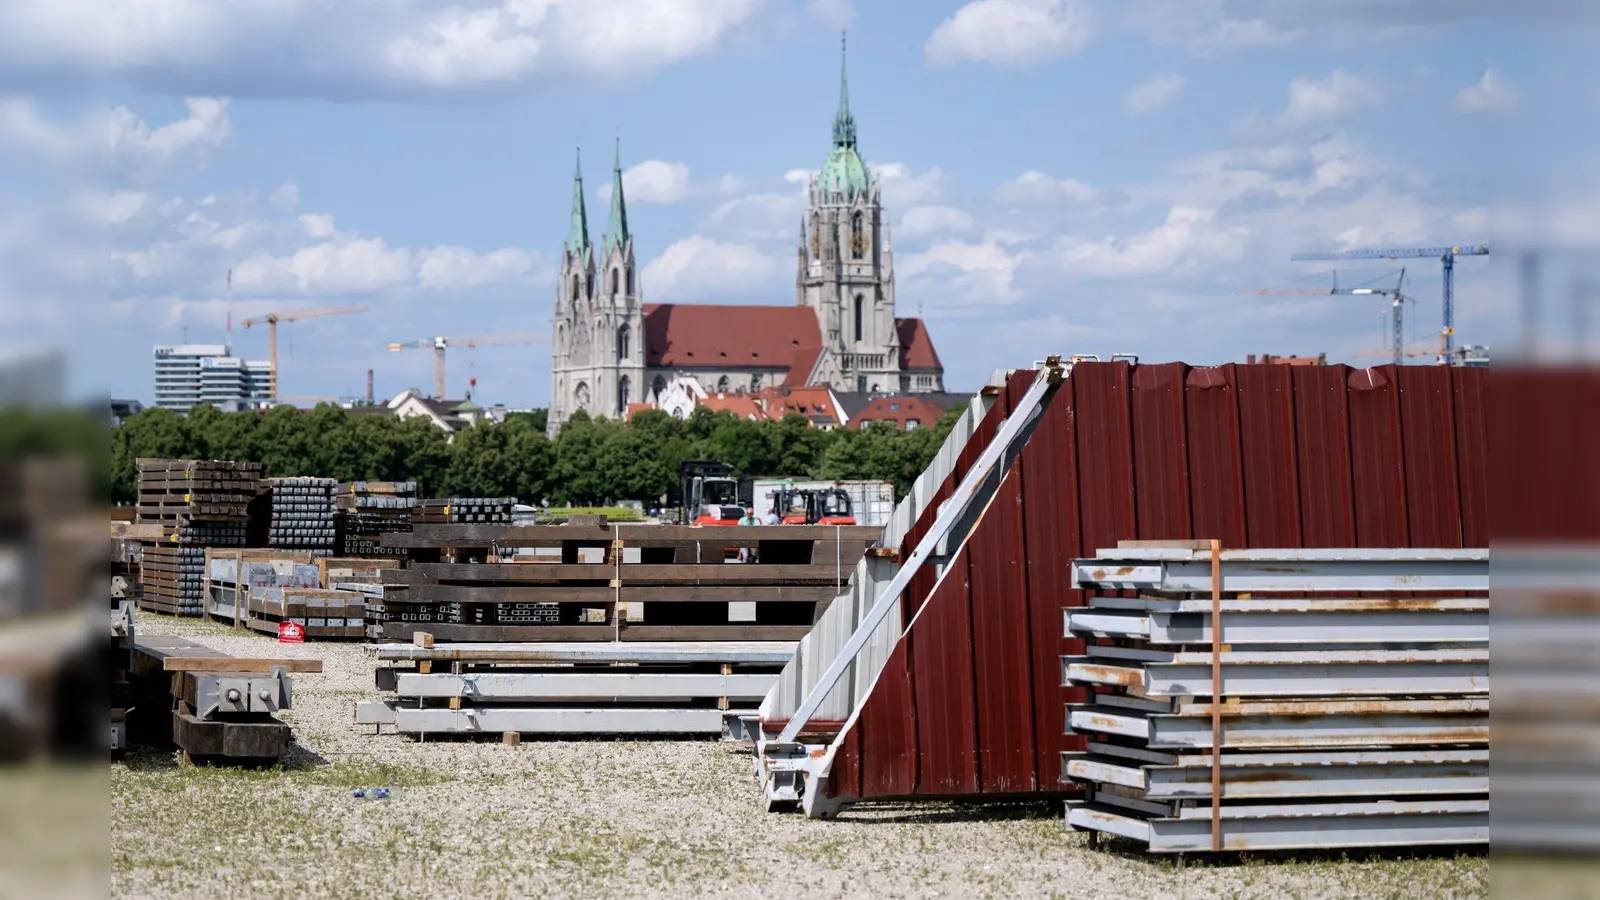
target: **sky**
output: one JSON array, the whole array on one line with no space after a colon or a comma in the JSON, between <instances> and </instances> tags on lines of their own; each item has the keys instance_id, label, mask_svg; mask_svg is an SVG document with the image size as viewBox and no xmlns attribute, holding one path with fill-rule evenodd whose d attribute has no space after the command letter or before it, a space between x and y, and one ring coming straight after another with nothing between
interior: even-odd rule
<instances>
[{"instance_id":1,"label":"sky","mask_svg":"<svg viewBox=\"0 0 1600 900\"><path fill-rule=\"evenodd\" d=\"M367 311L280 326L281 394L306 400L362 395L370 367L380 396L433 383L430 352L386 350L388 343L451 336L548 334L578 152L597 240L618 140L645 301L791 304L804 178L826 158L838 98L841 32L847 32L850 98L864 158L880 180L893 233L898 314L925 316L952 390L973 390L996 368L1025 366L1049 354L1136 353L1143 361L1231 362L1252 353L1313 354L1364 365L1385 361L1384 298L1243 292L1355 285L1393 287L1405 267L1407 337L1431 348L1441 319L1438 261L1290 262L1294 251L1484 243L1493 252L1457 264L1457 342L1504 346L1515 338L1519 253L1536 246L1556 260L1586 257L1599 240L1600 6L1560 0L1504 3L1258 0L234 0L7 0L0 20L0 347L64 347L73 392L151 400L154 344L224 341L229 321L237 355L265 358L266 333L240 323L270 311L362 305ZM451 352L450 394L476 379L478 401L526 408L549 403L549 345L513 344Z\"/></svg>"}]
</instances>

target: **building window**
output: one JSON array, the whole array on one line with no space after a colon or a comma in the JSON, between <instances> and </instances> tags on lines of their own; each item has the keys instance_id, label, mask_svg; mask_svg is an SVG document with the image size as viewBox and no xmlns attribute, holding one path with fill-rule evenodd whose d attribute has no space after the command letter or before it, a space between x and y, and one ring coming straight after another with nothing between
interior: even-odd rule
<instances>
[{"instance_id":1,"label":"building window","mask_svg":"<svg viewBox=\"0 0 1600 900\"><path fill-rule=\"evenodd\" d=\"M624 362L629 359L630 349L630 331L629 326L623 325L618 329L617 340L617 358L619 362Z\"/></svg>"},{"instance_id":2,"label":"building window","mask_svg":"<svg viewBox=\"0 0 1600 900\"><path fill-rule=\"evenodd\" d=\"M666 382L663 376L658 374L653 380L652 385L652 393L658 402L660 397L664 392L666 387Z\"/></svg>"},{"instance_id":3,"label":"building window","mask_svg":"<svg viewBox=\"0 0 1600 900\"><path fill-rule=\"evenodd\" d=\"M867 392L867 383L865 374L857 377L857 391L861 393Z\"/></svg>"},{"instance_id":4,"label":"building window","mask_svg":"<svg viewBox=\"0 0 1600 900\"><path fill-rule=\"evenodd\" d=\"M920 426L919 420L915 419L907 419L905 423L905 430L908 431L914 430Z\"/></svg>"},{"instance_id":5,"label":"building window","mask_svg":"<svg viewBox=\"0 0 1600 900\"><path fill-rule=\"evenodd\" d=\"M635 294L634 275L633 269L629 268L625 274L626 294L631 297Z\"/></svg>"},{"instance_id":6,"label":"building window","mask_svg":"<svg viewBox=\"0 0 1600 900\"><path fill-rule=\"evenodd\" d=\"M725 375L720 377L717 382L716 389L717 393L727 393L730 389L730 379Z\"/></svg>"},{"instance_id":7,"label":"building window","mask_svg":"<svg viewBox=\"0 0 1600 900\"><path fill-rule=\"evenodd\" d=\"M866 244L863 226L863 214L858 210L852 215L851 226L851 254L853 259L861 259L865 254Z\"/></svg>"},{"instance_id":8,"label":"building window","mask_svg":"<svg viewBox=\"0 0 1600 900\"><path fill-rule=\"evenodd\" d=\"M912 378L907 375L901 375L899 378L900 392L907 392L910 390Z\"/></svg>"},{"instance_id":9,"label":"building window","mask_svg":"<svg viewBox=\"0 0 1600 900\"><path fill-rule=\"evenodd\" d=\"M859 294L855 296L854 315L854 323L855 339L858 343L863 340L864 322L864 296Z\"/></svg>"},{"instance_id":10,"label":"building window","mask_svg":"<svg viewBox=\"0 0 1600 900\"><path fill-rule=\"evenodd\" d=\"M760 392L762 385L762 377L760 373L756 373L751 376L750 383L750 391L753 393Z\"/></svg>"},{"instance_id":11,"label":"building window","mask_svg":"<svg viewBox=\"0 0 1600 900\"><path fill-rule=\"evenodd\" d=\"M890 411L900 411L900 403L890 403Z\"/></svg>"},{"instance_id":12,"label":"building window","mask_svg":"<svg viewBox=\"0 0 1600 900\"><path fill-rule=\"evenodd\" d=\"M628 404L630 400L631 382L629 376L625 375L620 378L618 389L617 412L619 417L623 416L626 412Z\"/></svg>"},{"instance_id":13,"label":"building window","mask_svg":"<svg viewBox=\"0 0 1600 900\"><path fill-rule=\"evenodd\" d=\"M570 297L576 307L576 302L580 295L581 286L579 276L575 273L572 277Z\"/></svg>"}]
</instances>

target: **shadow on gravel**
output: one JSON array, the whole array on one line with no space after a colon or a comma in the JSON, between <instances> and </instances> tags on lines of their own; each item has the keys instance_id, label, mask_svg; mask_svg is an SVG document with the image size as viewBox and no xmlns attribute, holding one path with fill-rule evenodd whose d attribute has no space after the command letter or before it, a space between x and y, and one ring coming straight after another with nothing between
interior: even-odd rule
<instances>
[{"instance_id":1,"label":"shadow on gravel","mask_svg":"<svg viewBox=\"0 0 1600 900\"><path fill-rule=\"evenodd\" d=\"M1102 833L1096 852L1169 869L1209 868L1223 870L1265 865L1356 864L1385 863L1489 857L1489 848L1483 845L1446 845L1431 847L1414 847L1288 850L1184 854L1159 854L1147 852L1143 843ZM1087 833L1069 832L1088 850Z\"/></svg>"}]
</instances>

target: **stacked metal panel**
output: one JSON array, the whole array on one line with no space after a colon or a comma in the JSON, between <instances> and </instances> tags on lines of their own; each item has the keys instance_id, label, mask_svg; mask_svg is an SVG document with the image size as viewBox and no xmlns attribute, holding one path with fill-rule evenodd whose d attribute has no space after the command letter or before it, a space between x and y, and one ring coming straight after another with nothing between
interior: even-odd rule
<instances>
[{"instance_id":1,"label":"stacked metal panel","mask_svg":"<svg viewBox=\"0 0 1600 900\"><path fill-rule=\"evenodd\" d=\"M385 533L402 533L411 531L412 510L416 507L416 482L359 482L340 483L335 491L337 550L343 556L405 556L405 550L385 546L379 537Z\"/></svg>"},{"instance_id":2,"label":"stacked metal panel","mask_svg":"<svg viewBox=\"0 0 1600 900\"><path fill-rule=\"evenodd\" d=\"M1068 731L1086 737L1087 751L1063 753L1063 781L1083 785L1084 799L1067 803L1067 820L1073 828L1143 841L1153 853L1477 843L1487 842L1489 819L1489 651L1488 553L1484 550L1213 550L1199 542L1130 542L1073 563L1073 587L1090 591L1086 606L1064 610L1066 637L1088 640L1084 655L1062 656L1062 684L1089 690L1088 703L1068 706Z\"/></svg>"},{"instance_id":3,"label":"stacked metal panel","mask_svg":"<svg viewBox=\"0 0 1600 900\"><path fill-rule=\"evenodd\" d=\"M338 483L332 479L305 477L287 477L270 480L271 499L268 545L274 548L312 551L315 555L331 555L335 542L333 492Z\"/></svg>"},{"instance_id":4,"label":"stacked metal panel","mask_svg":"<svg viewBox=\"0 0 1600 900\"><path fill-rule=\"evenodd\" d=\"M510 524L512 508L517 502L515 497L494 498L455 498L423 501L415 507L412 518L413 524Z\"/></svg>"}]
</instances>

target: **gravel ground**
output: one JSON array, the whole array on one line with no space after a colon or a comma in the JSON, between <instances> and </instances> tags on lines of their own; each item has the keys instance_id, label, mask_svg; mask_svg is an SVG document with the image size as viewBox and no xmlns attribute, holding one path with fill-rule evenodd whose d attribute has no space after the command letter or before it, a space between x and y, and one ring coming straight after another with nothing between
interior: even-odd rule
<instances>
[{"instance_id":1,"label":"gravel ground","mask_svg":"<svg viewBox=\"0 0 1600 900\"><path fill-rule=\"evenodd\" d=\"M295 676L294 708L283 717L294 726L298 745L284 769L261 771L179 766L175 752L133 754L112 765L111 894L130 897L396 896L559 897L811 896L908 897L1479 897L1488 895L1488 856L1441 854L1247 858L1218 863L1146 858L1131 844L1107 841L1097 853L1062 824L1059 805L974 808L926 805L858 808L829 823L763 811L746 754L719 742L641 741L420 742L353 725L353 703L373 695L373 664L354 643L284 644L203 622L140 614L142 631L183 635L233 655L322 657L324 674ZM369 786L399 787L387 801L356 800L350 791Z\"/></svg>"}]
</instances>

